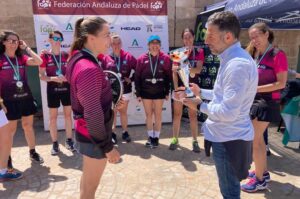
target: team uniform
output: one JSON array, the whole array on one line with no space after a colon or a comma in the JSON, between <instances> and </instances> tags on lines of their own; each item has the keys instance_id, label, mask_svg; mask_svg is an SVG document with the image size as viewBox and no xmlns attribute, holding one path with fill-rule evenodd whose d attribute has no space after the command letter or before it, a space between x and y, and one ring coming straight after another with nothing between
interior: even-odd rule
<instances>
[{"instance_id":1,"label":"team uniform","mask_svg":"<svg viewBox=\"0 0 300 199\"><path fill-rule=\"evenodd\" d=\"M135 82L136 96L145 99L165 99L165 97L169 95L170 89L170 85L172 78L171 61L168 55L161 52L156 56L151 56L148 52L142 55L138 58L137 63L135 74Z\"/></svg>"},{"instance_id":2,"label":"team uniform","mask_svg":"<svg viewBox=\"0 0 300 199\"><path fill-rule=\"evenodd\" d=\"M135 70L137 61L136 60L130 53L123 50L121 50L120 53L120 57L116 57L112 55L108 55L103 57L102 65L103 69L112 71L116 73L121 79L123 83L124 93L125 100L129 100L130 98L130 94L132 91L132 83L127 83L124 78L130 78L132 82L134 81L134 77L131 72Z\"/></svg>"},{"instance_id":3,"label":"team uniform","mask_svg":"<svg viewBox=\"0 0 300 199\"><path fill-rule=\"evenodd\" d=\"M80 153L89 157L99 159L105 158L105 153L110 152L113 148L112 138L111 137L113 120L112 101L112 90L109 81L97 61L95 57L84 51L80 51L73 54L68 64L66 76L70 85L72 108L74 114L75 124L76 138L79 150ZM102 57L100 57L100 63Z\"/></svg>"},{"instance_id":4,"label":"team uniform","mask_svg":"<svg viewBox=\"0 0 300 199\"><path fill-rule=\"evenodd\" d=\"M59 83L55 82L47 82L47 97L48 107L51 108L59 108L61 102L63 106L69 106L71 105L70 94L70 86L68 82ZM43 62L40 66L41 68L45 68L48 77L54 77L60 75L65 75L66 69L66 65L68 57L68 53L64 52L61 52L61 57L60 55L56 55L49 53L41 54L41 59L42 57ZM60 66L58 66L59 64L60 62Z\"/></svg>"},{"instance_id":5,"label":"team uniform","mask_svg":"<svg viewBox=\"0 0 300 199\"><path fill-rule=\"evenodd\" d=\"M4 54L0 55L0 72L1 92L4 103L7 109L7 113L6 115L8 120L17 120L24 116L27 116L35 114L37 110L36 104L33 97L27 81L26 68L25 70L27 59L28 61L28 56L24 55L17 57L9 57Z\"/></svg>"},{"instance_id":6,"label":"team uniform","mask_svg":"<svg viewBox=\"0 0 300 199\"><path fill-rule=\"evenodd\" d=\"M288 69L288 64L286 55L283 51L276 48L271 48L265 55L260 61L258 65L258 71L259 79L258 86L269 84L273 83L277 81L277 74L281 72L286 72ZM280 111L280 107L279 103L280 97L280 91L274 91L272 92L257 93L252 107L251 108L250 114L253 119L257 118L259 122L260 121L273 122L277 122L281 120Z\"/></svg>"}]
</instances>

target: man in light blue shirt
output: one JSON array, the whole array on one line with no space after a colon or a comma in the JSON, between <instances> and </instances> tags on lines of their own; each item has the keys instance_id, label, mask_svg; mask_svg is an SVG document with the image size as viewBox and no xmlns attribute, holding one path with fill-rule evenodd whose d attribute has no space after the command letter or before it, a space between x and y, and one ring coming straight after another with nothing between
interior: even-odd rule
<instances>
[{"instance_id":1,"label":"man in light blue shirt","mask_svg":"<svg viewBox=\"0 0 300 199\"><path fill-rule=\"evenodd\" d=\"M221 192L224 198L236 199L240 199L240 180L245 179L248 174L248 170L252 161L252 142L254 135L254 131L249 114L250 109L257 91L258 79L256 64L249 54L241 48L239 41L240 25L236 16L229 11L215 13L209 17L207 24L207 29L205 42L209 47L213 54L218 55L220 60L220 66L214 88L212 91L201 89L195 84L191 84L191 88L195 95L200 96L195 99L189 99L187 98L183 101L190 107L195 107L200 104L200 111L208 115L208 118L204 124L202 129L206 139L212 143L213 155L219 180L219 184ZM201 101L200 94L202 98L211 100L208 104Z\"/></svg>"}]
</instances>

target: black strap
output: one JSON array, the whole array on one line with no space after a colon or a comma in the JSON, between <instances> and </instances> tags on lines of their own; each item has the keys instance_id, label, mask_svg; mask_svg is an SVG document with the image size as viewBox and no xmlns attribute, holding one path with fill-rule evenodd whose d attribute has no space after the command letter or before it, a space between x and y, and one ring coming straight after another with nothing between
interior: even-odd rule
<instances>
[{"instance_id":1,"label":"black strap","mask_svg":"<svg viewBox=\"0 0 300 199\"><path fill-rule=\"evenodd\" d=\"M283 51L281 49L274 47L276 48L273 48L270 52L271 57L275 57L280 51Z\"/></svg>"}]
</instances>

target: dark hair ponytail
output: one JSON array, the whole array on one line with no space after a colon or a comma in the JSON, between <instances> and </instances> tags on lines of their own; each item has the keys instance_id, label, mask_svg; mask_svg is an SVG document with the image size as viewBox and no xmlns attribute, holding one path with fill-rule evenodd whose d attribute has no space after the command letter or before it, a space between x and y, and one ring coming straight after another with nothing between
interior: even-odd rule
<instances>
[{"instance_id":1,"label":"dark hair ponytail","mask_svg":"<svg viewBox=\"0 0 300 199\"><path fill-rule=\"evenodd\" d=\"M73 42L71 46L70 51L71 53L76 50L80 50L82 49L86 39L86 37L82 36L81 31L81 27L80 27L82 22L84 21L84 18L81 18L77 20L75 24L75 27Z\"/></svg>"},{"instance_id":2,"label":"dark hair ponytail","mask_svg":"<svg viewBox=\"0 0 300 199\"><path fill-rule=\"evenodd\" d=\"M100 17L87 17L85 18L81 18L76 21L75 25L74 38L70 51L71 53L76 50L81 50L84 46L87 40L87 35L90 34L95 35L103 29L103 25L108 23L106 21Z\"/></svg>"}]
</instances>

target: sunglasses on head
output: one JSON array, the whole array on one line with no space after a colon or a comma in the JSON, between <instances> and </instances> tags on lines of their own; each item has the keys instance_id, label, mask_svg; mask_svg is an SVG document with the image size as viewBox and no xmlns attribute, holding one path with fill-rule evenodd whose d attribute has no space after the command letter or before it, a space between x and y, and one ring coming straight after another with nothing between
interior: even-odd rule
<instances>
[{"instance_id":1,"label":"sunglasses on head","mask_svg":"<svg viewBox=\"0 0 300 199\"><path fill-rule=\"evenodd\" d=\"M19 40L7 39L5 40L10 44L19 44Z\"/></svg>"},{"instance_id":2,"label":"sunglasses on head","mask_svg":"<svg viewBox=\"0 0 300 199\"><path fill-rule=\"evenodd\" d=\"M52 38L56 43L57 41L62 42L63 40L63 39L59 37L52 37Z\"/></svg>"}]
</instances>

